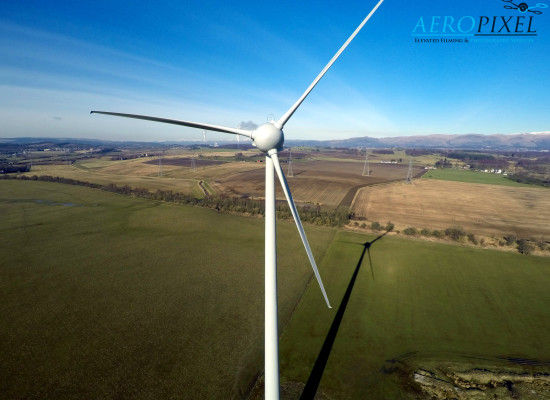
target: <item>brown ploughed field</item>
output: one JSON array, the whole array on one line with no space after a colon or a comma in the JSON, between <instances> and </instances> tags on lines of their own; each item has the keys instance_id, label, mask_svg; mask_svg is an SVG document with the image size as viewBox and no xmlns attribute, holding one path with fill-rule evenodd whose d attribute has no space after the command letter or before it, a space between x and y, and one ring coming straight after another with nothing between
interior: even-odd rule
<instances>
[{"instance_id":1,"label":"brown ploughed field","mask_svg":"<svg viewBox=\"0 0 550 400\"><path fill-rule=\"evenodd\" d=\"M418 179L411 185L397 183L363 188L358 191L353 206L356 216L383 223L391 220L399 230L408 227L438 229L445 229L451 227L461 227L467 231L481 235L514 234L520 237L550 237L550 192L544 188L516 187L422 179Z\"/></svg>"},{"instance_id":2,"label":"brown ploughed field","mask_svg":"<svg viewBox=\"0 0 550 400\"><path fill-rule=\"evenodd\" d=\"M325 209L333 209L339 206L350 206L357 190L362 187L387 182L405 180L408 170L408 164L370 164L371 176L362 176L364 162L334 161L325 161L315 160L313 161L299 162L292 165L294 177L286 176L294 199L297 203L313 203L321 205ZM228 194L255 197L263 197L264 189L264 169L259 169L251 171L246 171L219 178L215 182L216 188ZM425 171L418 167L413 167L413 176L419 176ZM277 184L277 195L278 199L284 199L284 194ZM281 162L282 169L287 174L288 164Z\"/></svg>"}]
</instances>

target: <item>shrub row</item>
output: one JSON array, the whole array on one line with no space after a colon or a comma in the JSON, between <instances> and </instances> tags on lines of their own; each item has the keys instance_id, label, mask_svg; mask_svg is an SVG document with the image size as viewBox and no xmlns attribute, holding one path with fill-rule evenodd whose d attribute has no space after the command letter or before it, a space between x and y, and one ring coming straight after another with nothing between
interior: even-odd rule
<instances>
[{"instance_id":1,"label":"shrub row","mask_svg":"<svg viewBox=\"0 0 550 400\"><path fill-rule=\"evenodd\" d=\"M438 238L446 237L452 240L457 241L466 240L471 243L476 245L480 244L484 244L484 239L478 240L476 236L472 233L465 232L462 228L458 227L450 227L442 231L440 230L432 230L424 228L419 231L415 227L410 227L403 230L403 233L407 235L413 235L430 236Z\"/></svg>"},{"instance_id":2,"label":"shrub row","mask_svg":"<svg viewBox=\"0 0 550 400\"><path fill-rule=\"evenodd\" d=\"M4 175L0 175L0 179L10 179L43 181L82 186L124 195L160 201L191 205L215 209L220 212L229 212L244 213L254 215L264 215L265 208L263 202L247 198L232 197L225 195L209 195L201 200L189 194L167 190L157 190L152 192L145 188L134 188L127 185L120 186L112 183L106 185L77 180L69 178L48 176ZM340 227L348 223L353 216L347 209L339 209L332 211L322 211L319 206L306 206L299 209L300 220L318 225L333 226ZM286 219L293 218L290 209L286 203L276 203L276 214L278 219Z\"/></svg>"},{"instance_id":3,"label":"shrub row","mask_svg":"<svg viewBox=\"0 0 550 400\"><path fill-rule=\"evenodd\" d=\"M413 236L418 235L428 237L442 238L446 237L455 241L467 241L475 245L485 245L485 239L479 239L472 233L468 233L459 227L450 227L444 230L432 230L425 228L419 230L413 227L407 227L401 232L406 235ZM543 251L550 250L550 245L542 238L538 240L533 238L529 239L521 239L512 234L508 234L498 241L499 246L515 246L520 254L532 254L535 249L538 248ZM394 223L388 222L385 227L375 220L370 225L370 229L375 230L384 230L391 231L394 227ZM369 226L365 223L359 224L356 220L353 226L358 226L364 229Z\"/></svg>"},{"instance_id":4,"label":"shrub row","mask_svg":"<svg viewBox=\"0 0 550 400\"><path fill-rule=\"evenodd\" d=\"M446 237L455 241L467 241L475 245L485 245L485 239L479 239L472 233L468 233L459 227L452 227L448 228L443 231L437 230L431 230L424 228L419 231L413 227L409 227L403 230L403 234L414 236L414 235L429 236L440 238ZM532 254L537 247L541 250L545 251L548 247L547 243L544 239L539 240L531 239L519 239L514 235L506 235L499 242L499 246L515 246L520 254Z\"/></svg>"}]
</instances>

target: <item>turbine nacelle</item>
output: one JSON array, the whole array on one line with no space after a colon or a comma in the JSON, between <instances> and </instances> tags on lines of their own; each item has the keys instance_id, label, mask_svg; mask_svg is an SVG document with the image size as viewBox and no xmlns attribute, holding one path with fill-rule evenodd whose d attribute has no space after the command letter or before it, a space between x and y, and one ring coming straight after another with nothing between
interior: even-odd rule
<instances>
[{"instance_id":1,"label":"turbine nacelle","mask_svg":"<svg viewBox=\"0 0 550 400\"><path fill-rule=\"evenodd\" d=\"M280 151L283 149L284 139L284 134L281 128L277 127L275 122L268 122L261 125L255 130L252 132L251 137L255 146L260 150L265 153L267 153L271 150L275 150Z\"/></svg>"}]
</instances>

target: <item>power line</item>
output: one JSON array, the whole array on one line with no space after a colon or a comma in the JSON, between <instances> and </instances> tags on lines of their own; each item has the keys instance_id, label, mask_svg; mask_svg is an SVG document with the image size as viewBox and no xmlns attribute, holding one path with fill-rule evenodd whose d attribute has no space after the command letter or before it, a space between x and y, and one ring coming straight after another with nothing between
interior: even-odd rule
<instances>
[{"instance_id":1,"label":"power line","mask_svg":"<svg viewBox=\"0 0 550 400\"><path fill-rule=\"evenodd\" d=\"M159 165L158 177L163 176L162 161L162 155L163 154L159 153L158 158L158 167Z\"/></svg>"},{"instance_id":2,"label":"power line","mask_svg":"<svg viewBox=\"0 0 550 400\"><path fill-rule=\"evenodd\" d=\"M410 158L410 159L407 176L405 183L407 184L411 184L413 183L412 170L412 158Z\"/></svg>"},{"instance_id":3,"label":"power line","mask_svg":"<svg viewBox=\"0 0 550 400\"><path fill-rule=\"evenodd\" d=\"M289 148L288 168L287 175L289 177L294 177L292 166L291 152L291 148Z\"/></svg>"},{"instance_id":4,"label":"power line","mask_svg":"<svg viewBox=\"0 0 550 400\"><path fill-rule=\"evenodd\" d=\"M368 147L366 150L366 157L365 161L362 175L365 176L370 176L369 160L368 157Z\"/></svg>"}]
</instances>

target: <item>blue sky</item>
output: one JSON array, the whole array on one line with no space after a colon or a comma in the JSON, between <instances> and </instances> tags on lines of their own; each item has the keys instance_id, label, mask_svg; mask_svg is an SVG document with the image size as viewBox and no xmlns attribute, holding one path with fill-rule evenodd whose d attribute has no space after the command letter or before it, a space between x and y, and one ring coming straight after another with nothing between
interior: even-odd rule
<instances>
[{"instance_id":1,"label":"blue sky","mask_svg":"<svg viewBox=\"0 0 550 400\"><path fill-rule=\"evenodd\" d=\"M238 2L158 0L154 2L92 1L4 1L0 6L0 137L39 136L157 141L172 140L202 140L200 130L99 115L88 115L91 109L152 115L237 127L243 122L263 123L271 116L280 117L300 96L377 1L242 1ZM428 0L409 2L386 0L285 126L285 136L290 139L339 139L362 136L383 137L425 134L510 133L550 131L550 8L538 9L542 14L504 8L503 0L459 1ZM536 36L473 37L481 16L496 17L497 31L504 16L512 32L536 31ZM414 39L469 39L469 43L420 43ZM209 133L210 139L224 139L223 134ZM442 31L445 16L451 28ZM425 32L417 27L422 16ZM491 31L491 21L480 32ZM468 31L470 20L477 25Z\"/></svg>"}]
</instances>

